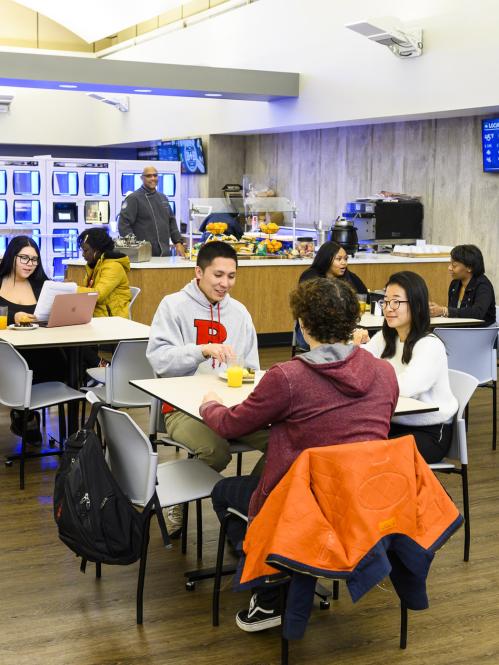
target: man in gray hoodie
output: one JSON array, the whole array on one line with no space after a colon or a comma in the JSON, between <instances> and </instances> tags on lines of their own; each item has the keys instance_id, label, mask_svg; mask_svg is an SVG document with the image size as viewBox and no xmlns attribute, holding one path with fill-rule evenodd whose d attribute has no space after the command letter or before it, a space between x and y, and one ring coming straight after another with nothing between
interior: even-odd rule
<instances>
[{"instance_id":1,"label":"man in gray hoodie","mask_svg":"<svg viewBox=\"0 0 499 665\"><path fill-rule=\"evenodd\" d=\"M162 377L189 376L198 373L221 373L231 355L241 357L246 368L259 369L259 361L256 332L249 313L243 305L230 297L229 292L235 283L237 266L237 256L233 248L226 243L215 241L206 244L199 252L195 269L195 278L180 291L164 297L157 310L153 319L147 353L148 360L156 373ZM165 423L168 436L191 449L200 458L219 472L230 462L229 443L203 423L181 412L166 408ZM268 431L264 430L238 439L260 450L264 450L268 439Z\"/></svg>"}]
</instances>

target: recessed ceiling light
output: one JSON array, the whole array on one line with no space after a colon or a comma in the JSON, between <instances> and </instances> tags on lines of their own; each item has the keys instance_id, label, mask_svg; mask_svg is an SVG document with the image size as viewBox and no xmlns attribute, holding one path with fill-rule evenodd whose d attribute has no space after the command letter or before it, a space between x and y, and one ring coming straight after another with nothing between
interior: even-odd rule
<instances>
[{"instance_id":1,"label":"recessed ceiling light","mask_svg":"<svg viewBox=\"0 0 499 665\"><path fill-rule=\"evenodd\" d=\"M150 89L134 89L133 92L140 93L149 93L153 91Z\"/></svg>"},{"instance_id":2,"label":"recessed ceiling light","mask_svg":"<svg viewBox=\"0 0 499 665\"><path fill-rule=\"evenodd\" d=\"M222 97L222 93L205 93L205 96L208 97Z\"/></svg>"},{"instance_id":3,"label":"recessed ceiling light","mask_svg":"<svg viewBox=\"0 0 499 665\"><path fill-rule=\"evenodd\" d=\"M77 85L71 84L59 84L60 89L61 88L68 89L77 89L78 87Z\"/></svg>"}]
</instances>

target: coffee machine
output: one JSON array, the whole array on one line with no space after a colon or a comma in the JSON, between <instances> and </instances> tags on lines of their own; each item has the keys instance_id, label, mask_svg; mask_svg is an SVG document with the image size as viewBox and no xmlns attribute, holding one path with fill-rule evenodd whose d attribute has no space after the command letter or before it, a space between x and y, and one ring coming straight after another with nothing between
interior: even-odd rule
<instances>
[{"instance_id":1,"label":"coffee machine","mask_svg":"<svg viewBox=\"0 0 499 665\"><path fill-rule=\"evenodd\" d=\"M397 244L414 244L416 240L422 238L423 206L418 199L398 199L394 198L378 199L365 199L359 198L346 204L346 208L343 217L355 226L360 245Z\"/></svg>"}]
</instances>

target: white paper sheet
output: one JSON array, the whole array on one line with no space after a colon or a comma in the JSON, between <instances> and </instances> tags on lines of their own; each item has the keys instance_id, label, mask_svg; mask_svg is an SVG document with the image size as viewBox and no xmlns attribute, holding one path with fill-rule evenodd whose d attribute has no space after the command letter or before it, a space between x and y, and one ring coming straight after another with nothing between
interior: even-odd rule
<instances>
[{"instance_id":1,"label":"white paper sheet","mask_svg":"<svg viewBox=\"0 0 499 665\"><path fill-rule=\"evenodd\" d=\"M35 310L34 315L38 321L46 321L48 320L55 296L61 294L72 294L77 292L77 284L74 282L61 282L48 280L44 282Z\"/></svg>"}]
</instances>

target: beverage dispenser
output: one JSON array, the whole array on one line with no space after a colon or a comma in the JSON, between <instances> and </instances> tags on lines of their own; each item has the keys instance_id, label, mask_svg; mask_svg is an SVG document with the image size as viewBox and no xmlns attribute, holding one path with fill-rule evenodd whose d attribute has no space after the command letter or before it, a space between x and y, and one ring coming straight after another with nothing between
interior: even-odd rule
<instances>
[{"instance_id":1,"label":"beverage dispenser","mask_svg":"<svg viewBox=\"0 0 499 665\"><path fill-rule=\"evenodd\" d=\"M43 263L46 265L46 245L44 237L46 229L45 176L44 163L36 159L25 157L0 157L0 255L4 252L11 235L8 231L12 231L12 235L17 235L21 232L34 238L40 248Z\"/></svg>"},{"instance_id":2,"label":"beverage dispenser","mask_svg":"<svg viewBox=\"0 0 499 665\"><path fill-rule=\"evenodd\" d=\"M80 159L56 160L50 158L47 162L47 181L50 185L47 195L48 208L51 212L48 222L49 245L50 253L48 266L54 279L62 279L64 275L64 260L68 258L77 258L79 254L77 243L77 236L91 225L107 225L114 214L114 198L111 185L114 180L114 161L96 162Z\"/></svg>"}]
</instances>

